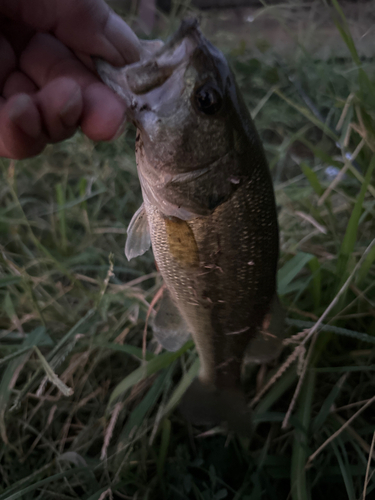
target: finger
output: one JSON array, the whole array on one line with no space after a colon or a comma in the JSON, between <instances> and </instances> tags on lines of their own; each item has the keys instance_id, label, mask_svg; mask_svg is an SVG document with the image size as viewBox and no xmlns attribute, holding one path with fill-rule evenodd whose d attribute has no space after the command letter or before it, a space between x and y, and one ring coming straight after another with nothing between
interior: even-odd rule
<instances>
[{"instance_id":1,"label":"finger","mask_svg":"<svg viewBox=\"0 0 375 500\"><path fill-rule=\"evenodd\" d=\"M97 81L96 76L84 66L64 44L51 35L38 33L32 38L20 57L19 65L21 70L40 88L44 86L51 81L60 77L72 77L81 87L85 87Z\"/></svg>"},{"instance_id":2,"label":"finger","mask_svg":"<svg viewBox=\"0 0 375 500\"><path fill-rule=\"evenodd\" d=\"M84 93L84 111L81 123L82 132L93 140L97 141L106 140L110 140L116 138L122 131L125 118L125 107L123 102L107 87L103 84L98 82L89 86Z\"/></svg>"},{"instance_id":3,"label":"finger","mask_svg":"<svg viewBox=\"0 0 375 500\"><path fill-rule=\"evenodd\" d=\"M74 80L81 87L83 99L83 110L81 118L81 124L83 132L94 140L108 140L115 136L124 119L125 105L111 90L98 80L96 76L83 66L63 44L50 35L44 34L37 34L30 42L21 58L20 64L23 71L32 78L39 87L43 87L54 80L63 76Z\"/></svg>"},{"instance_id":4,"label":"finger","mask_svg":"<svg viewBox=\"0 0 375 500\"><path fill-rule=\"evenodd\" d=\"M0 156L17 159L21 159L36 155L42 151L46 143L46 138L42 131L42 126L39 112L31 97L25 94L19 94L12 97L7 101L1 100L0 103Z\"/></svg>"},{"instance_id":5,"label":"finger","mask_svg":"<svg viewBox=\"0 0 375 500\"><path fill-rule=\"evenodd\" d=\"M55 142L63 140L74 134L79 124L83 108L83 99L80 86L72 79L63 77L51 81L37 93L35 99L42 116L43 123L48 135L50 141Z\"/></svg>"},{"instance_id":6,"label":"finger","mask_svg":"<svg viewBox=\"0 0 375 500\"><path fill-rule=\"evenodd\" d=\"M11 46L9 42L0 34L0 59L1 63L0 68L0 91L3 87L3 85L7 78L10 73L15 69L16 65L16 58Z\"/></svg>"},{"instance_id":7,"label":"finger","mask_svg":"<svg viewBox=\"0 0 375 500\"><path fill-rule=\"evenodd\" d=\"M35 91L36 87L32 81L23 74L16 70L17 63L14 48L5 37L0 34L0 59L1 63L0 68L0 91L4 97L8 98L17 93L31 93Z\"/></svg>"},{"instance_id":8,"label":"finger","mask_svg":"<svg viewBox=\"0 0 375 500\"><path fill-rule=\"evenodd\" d=\"M2 5L2 0L0 2L0 32L10 44L17 57L19 56L23 49L34 34L35 34L35 30L29 26L19 21L15 21L6 17L1 16Z\"/></svg>"},{"instance_id":9,"label":"finger","mask_svg":"<svg viewBox=\"0 0 375 500\"><path fill-rule=\"evenodd\" d=\"M73 0L62 3L65 7L64 12L58 20L54 33L62 41L67 45L75 50L78 50L90 55L97 55L107 60L113 64L119 66L139 60L141 48L139 39L127 24L117 15L103 1L88 0L77 2Z\"/></svg>"},{"instance_id":10,"label":"finger","mask_svg":"<svg viewBox=\"0 0 375 500\"><path fill-rule=\"evenodd\" d=\"M2 93L5 98L9 98L14 95L21 93L32 94L37 91L37 87L30 78L29 78L23 73L19 71L15 71L9 75L4 84Z\"/></svg>"},{"instance_id":11,"label":"finger","mask_svg":"<svg viewBox=\"0 0 375 500\"><path fill-rule=\"evenodd\" d=\"M20 20L40 31L52 31L60 40L73 49L102 57L115 65L121 65L138 60L140 52L140 43L137 37L125 22L111 10L103 0L33 0L2 0L0 4L0 11L14 19Z\"/></svg>"}]
</instances>

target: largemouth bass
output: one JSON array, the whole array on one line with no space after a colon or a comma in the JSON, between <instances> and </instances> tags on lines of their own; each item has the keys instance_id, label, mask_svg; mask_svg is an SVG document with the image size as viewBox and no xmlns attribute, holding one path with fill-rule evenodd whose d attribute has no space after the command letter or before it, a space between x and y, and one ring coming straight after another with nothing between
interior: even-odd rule
<instances>
[{"instance_id":1,"label":"largemouth bass","mask_svg":"<svg viewBox=\"0 0 375 500\"><path fill-rule=\"evenodd\" d=\"M129 117L138 129L136 140L136 159L144 202L129 224L126 253L129 259L142 254L152 245L155 259L167 289L154 322L154 333L165 349L176 350L192 335L200 358L200 373L187 392L182 404L183 413L197 423L227 423L229 427L247 435L250 421L240 383L242 361L250 342L265 329L274 338L279 337L282 327L280 308L276 293L276 272L279 248L277 216L272 182L262 145L228 64L222 53L203 36L196 20L185 20L172 38L165 44L157 41L144 43L144 51L139 62L123 68L114 68L103 61L97 61L98 71L102 79L127 102ZM268 356L267 340L260 340L264 358Z\"/></svg>"}]
</instances>

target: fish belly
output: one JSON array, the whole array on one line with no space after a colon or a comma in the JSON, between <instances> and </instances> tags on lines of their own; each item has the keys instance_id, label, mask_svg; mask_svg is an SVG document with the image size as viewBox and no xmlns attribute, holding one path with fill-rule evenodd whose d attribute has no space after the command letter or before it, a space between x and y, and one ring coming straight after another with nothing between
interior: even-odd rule
<instances>
[{"instance_id":1,"label":"fish belly","mask_svg":"<svg viewBox=\"0 0 375 500\"><path fill-rule=\"evenodd\" d=\"M275 290L275 279L278 254L278 228L272 186L254 174L251 179L238 188L230 199L216 208L212 214L185 221L175 218L166 217L155 207L145 202L153 250L158 267L173 300L187 324L196 344L201 363L200 381L220 389L239 387L241 367L246 345L256 333L269 309Z\"/></svg>"}]
</instances>

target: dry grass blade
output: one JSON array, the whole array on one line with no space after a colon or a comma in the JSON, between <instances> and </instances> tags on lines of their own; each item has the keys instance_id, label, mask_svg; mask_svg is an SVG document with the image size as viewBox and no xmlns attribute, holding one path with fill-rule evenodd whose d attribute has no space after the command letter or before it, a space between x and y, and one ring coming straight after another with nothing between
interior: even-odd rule
<instances>
[{"instance_id":1,"label":"dry grass blade","mask_svg":"<svg viewBox=\"0 0 375 500\"><path fill-rule=\"evenodd\" d=\"M113 489L109 488L108 489L101 493L101 494L98 500L103 500L108 497L111 500L113 500L113 495L112 490Z\"/></svg>"},{"instance_id":2,"label":"dry grass blade","mask_svg":"<svg viewBox=\"0 0 375 500\"><path fill-rule=\"evenodd\" d=\"M365 477L363 495L363 500L367 499L366 498L367 488L369 481L369 476L371 460L372 459L374 458L373 454L375 442L375 431L374 431L370 449L368 461L366 469L366 473Z\"/></svg>"},{"instance_id":3,"label":"dry grass blade","mask_svg":"<svg viewBox=\"0 0 375 500\"><path fill-rule=\"evenodd\" d=\"M336 126L336 130L339 131L340 131L342 127L348 111L353 99L355 96L355 94L353 92L349 94L348 98L347 98L342 112L339 120Z\"/></svg>"},{"instance_id":4,"label":"dry grass blade","mask_svg":"<svg viewBox=\"0 0 375 500\"><path fill-rule=\"evenodd\" d=\"M369 445L351 426L347 426L349 427L346 427L346 431L350 434L364 451L365 453L369 454L369 459L370 457L375 460L375 453L373 449L371 449L371 445ZM340 415L335 414L335 418L341 425L345 425L346 420L339 416Z\"/></svg>"},{"instance_id":5,"label":"dry grass blade","mask_svg":"<svg viewBox=\"0 0 375 500\"><path fill-rule=\"evenodd\" d=\"M275 383L283 374L290 366L296 359L298 359L302 351L301 346L297 346L294 350L288 357L282 365L266 384L250 402L249 407L254 407L260 400L263 396Z\"/></svg>"},{"instance_id":6,"label":"dry grass blade","mask_svg":"<svg viewBox=\"0 0 375 500\"><path fill-rule=\"evenodd\" d=\"M351 417L333 434L317 449L314 453L309 456L308 461L306 466L309 466L321 452L324 448L343 432L361 413L368 407L375 402L375 396L366 403Z\"/></svg>"},{"instance_id":7,"label":"dry grass blade","mask_svg":"<svg viewBox=\"0 0 375 500\"><path fill-rule=\"evenodd\" d=\"M347 160L346 156L343 157L345 162L344 166L336 176L326 190L318 200L318 206L322 206L327 199L331 193L338 185L348 171L352 161L354 161L364 146L365 144L365 139L362 139L353 153L350 157L350 161Z\"/></svg>"},{"instance_id":8,"label":"dry grass blade","mask_svg":"<svg viewBox=\"0 0 375 500\"><path fill-rule=\"evenodd\" d=\"M47 377L50 382L65 396L69 396L73 395L74 391L65 384L59 378L55 373L42 354L38 348L38 347L34 346L34 349L40 360Z\"/></svg>"},{"instance_id":9,"label":"dry grass blade","mask_svg":"<svg viewBox=\"0 0 375 500\"><path fill-rule=\"evenodd\" d=\"M308 222L316 228L320 233L327 234L327 229L320 224L310 215L300 211L296 211L295 214L297 215Z\"/></svg>"},{"instance_id":10,"label":"dry grass blade","mask_svg":"<svg viewBox=\"0 0 375 500\"><path fill-rule=\"evenodd\" d=\"M335 297L317 322L310 330L301 345L304 345L314 334L315 338L319 331L320 326L328 315L338 302L339 298L343 295L349 286L353 278L360 267L375 244L375 237L368 246L362 256L351 273ZM294 394L281 427L286 430L291 415L302 387L303 381L308 367L308 363L311 358L313 343L310 346L308 354Z\"/></svg>"},{"instance_id":11,"label":"dry grass blade","mask_svg":"<svg viewBox=\"0 0 375 500\"><path fill-rule=\"evenodd\" d=\"M121 411L124 406L124 402L119 401L121 402L116 403L116 404L112 412L111 418L109 423L105 432L103 445L101 450L100 459L104 461L107 457L107 452L110 441L112 437L115 426L119 415Z\"/></svg>"}]
</instances>

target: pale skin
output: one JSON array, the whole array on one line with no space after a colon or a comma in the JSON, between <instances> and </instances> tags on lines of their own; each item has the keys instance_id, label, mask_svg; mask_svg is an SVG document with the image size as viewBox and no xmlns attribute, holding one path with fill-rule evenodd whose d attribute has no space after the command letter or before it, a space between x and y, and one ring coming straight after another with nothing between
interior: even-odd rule
<instances>
[{"instance_id":1,"label":"pale skin","mask_svg":"<svg viewBox=\"0 0 375 500\"><path fill-rule=\"evenodd\" d=\"M0 157L19 159L35 156L43 150L46 144L61 141L73 135L79 127L92 140L111 140L121 133L126 111L125 103L97 78L90 55L99 56L117 67L139 60L140 47L138 38L121 18L114 13L103 0L0 0Z\"/></svg>"}]
</instances>

